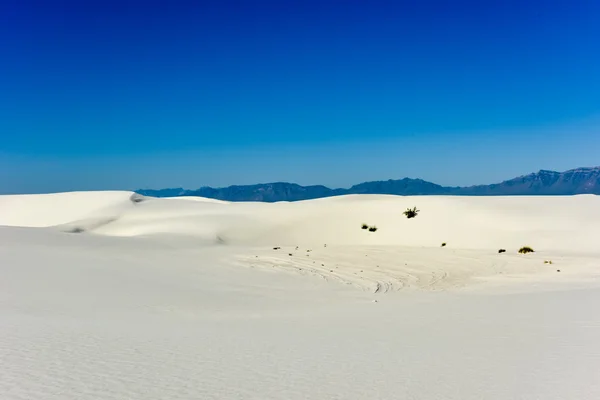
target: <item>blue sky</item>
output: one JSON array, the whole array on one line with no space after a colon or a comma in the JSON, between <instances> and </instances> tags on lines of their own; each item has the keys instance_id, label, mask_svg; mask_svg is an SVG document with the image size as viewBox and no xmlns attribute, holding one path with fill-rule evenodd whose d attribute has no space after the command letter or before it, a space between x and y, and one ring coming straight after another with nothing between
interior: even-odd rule
<instances>
[{"instance_id":1,"label":"blue sky","mask_svg":"<svg viewBox=\"0 0 600 400\"><path fill-rule=\"evenodd\" d=\"M367 180L416 177L447 185L490 183L541 169L566 169L600 164L600 1L585 1L286 1L58 1L4 0L0 5L0 193L27 193L74 190L218 186L276 181L345 186Z\"/></svg>"}]
</instances>

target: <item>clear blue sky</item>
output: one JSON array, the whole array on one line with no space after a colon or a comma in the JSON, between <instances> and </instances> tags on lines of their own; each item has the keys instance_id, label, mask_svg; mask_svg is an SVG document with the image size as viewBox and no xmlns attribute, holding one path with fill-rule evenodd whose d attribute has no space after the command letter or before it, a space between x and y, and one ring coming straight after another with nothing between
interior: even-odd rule
<instances>
[{"instance_id":1,"label":"clear blue sky","mask_svg":"<svg viewBox=\"0 0 600 400\"><path fill-rule=\"evenodd\" d=\"M304 0L190 1L114 0L59 1L4 0L0 2L0 193L76 190L218 186L275 181L345 186L367 180L414 177L451 185L489 183L540 169L566 169L600 164L600 1L585 1L399 1Z\"/></svg>"}]
</instances>

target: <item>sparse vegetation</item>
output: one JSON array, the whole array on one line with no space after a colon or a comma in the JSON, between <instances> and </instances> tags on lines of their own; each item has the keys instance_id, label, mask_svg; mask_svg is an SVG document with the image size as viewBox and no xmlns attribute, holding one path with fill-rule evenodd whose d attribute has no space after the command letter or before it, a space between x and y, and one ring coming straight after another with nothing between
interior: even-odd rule
<instances>
[{"instance_id":1,"label":"sparse vegetation","mask_svg":"<svg viewBox=\"0 0 600 400\"><path fill-rule=\"evenodd\" d=\"M130 197L130 202L131 200L134 204L136 203L140 203L144 201L145 199L144 197L136 193L135 193L131 196Z\"/></svg>"},{"instance_id":2,"label":"sparse vegetation","mask_svg":"<svg viewBox=\"0 0 600 400\"><path fill-rule=\"evenodd\" d=\"M372 226L368 228L369 232L375 232L379 229L375 226Z\"/></svg>"},{"instance_id":3,"label":"sparse vegetation","mask_svg":"<svg viewBox=\"0 0 600 400\"><path fill-rule=\"evenodd\" d=\"M447 244L448 243L444 242L441 244L441 247L445 247Z\"/></svg>"},{"instance_id":4,"label":"sparse vegetation","mask_svg":"<svg viewBox=\"0 0 600 400\"><path fill-rule=\"evenodd\" d=\"M365 230L369 228L369 227L368 225L363 223L361 226L361 229Z\"/></svg>"},{"instance_id":5,"label":"sparse vegetation","mask_svg":"<svg viewBox=\"0 0 600 400\"><path fill-rule=\"evenodd\" d=\"M506 251L506 249L500 249L499 248L498 253L505 253Z\"/></svg>"},{"instance_id":6,"label":"sparse vegetation","mask_svg":"<svg viewBox=\"0 0 600 400\"><path fill-rule=\"evenodd\" d=\"M525 254L534 252L534 251L531 247L527 246L523 246L525 247L520 248L518 252L521 254Z\"/></svg>"},{"instance_id":7,"label":"sparse vegetation","mask_svg":"<svg viewBox=\"0 0 600 400\"><path fill-rule=\"evenodd\" d=\"M417 209L417 207L411 208L413 209L407 208L407 210L403 213L408 219L413 218L417 216L420 211L420 210Z\"/></svg>"}]
</instances>

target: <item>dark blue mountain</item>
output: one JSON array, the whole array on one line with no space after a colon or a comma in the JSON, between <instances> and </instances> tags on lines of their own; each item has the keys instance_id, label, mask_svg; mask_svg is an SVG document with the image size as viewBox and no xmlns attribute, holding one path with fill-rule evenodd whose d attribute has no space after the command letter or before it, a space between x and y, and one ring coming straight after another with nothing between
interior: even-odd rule
<instances>
[{"instance_id":1,"label":"dark blue mountain","mask_svg":"<svg viewBox=\"0 0 600 400\"><path fill-rule=\"evenodd\" d=\"M430 195L460 195L483 196L514 195L555 195L600 194L600 167L593 168L580 168L562 172L548 171L544 170L505 181L495 184L464 187L446 187L419 179L406 178L398 180L377 181L361 183L348 189L331 189L322 185L312 186L303 186L291 183L281 182L220 188L203 187L196 190L188 190L180 188L155 190L149 189L135 191L143 195L157 197L195 196L230 201L257 201L262 202L295 201L350 194Z\"/></svg>"}]
</instances>

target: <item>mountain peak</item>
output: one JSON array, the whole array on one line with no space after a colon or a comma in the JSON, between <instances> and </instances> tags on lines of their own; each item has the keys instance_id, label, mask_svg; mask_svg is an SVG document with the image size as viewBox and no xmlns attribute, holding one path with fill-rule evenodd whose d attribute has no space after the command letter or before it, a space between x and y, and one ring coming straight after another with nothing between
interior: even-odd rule
<instances>
[{"instance_id":1,"label":"mountain peak","mask_svg":"<svg viewBox=\"0 0 600 400\"><path fill-rule=\"evenodd\" d=\"M566 171L564 172L567 173L600 173L600 166L595 166L597 167L582 167Z\"/></svg>"}]
</instances>

